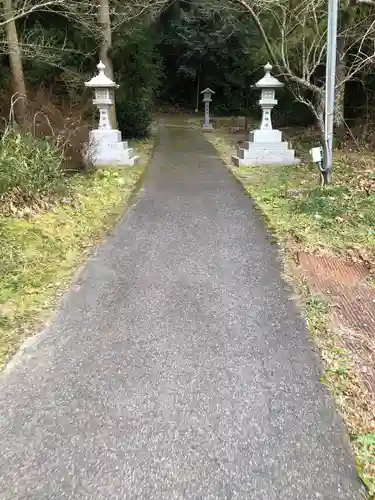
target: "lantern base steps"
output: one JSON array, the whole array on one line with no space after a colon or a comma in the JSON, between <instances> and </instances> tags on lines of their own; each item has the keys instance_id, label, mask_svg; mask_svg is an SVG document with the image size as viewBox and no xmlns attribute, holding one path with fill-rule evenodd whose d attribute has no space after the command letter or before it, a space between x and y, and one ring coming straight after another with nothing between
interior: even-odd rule
<instances>
[{"instance_id":1,"label":"lantern base steps","mask_svg":"<svg viewBox=\"0 0 375 500\"><path fill-rule=\"evenodd\" d=\"M273 143L265 142L254 142L246 141L243 148L238 151L238 156L244 157L239 153L244 150L245 152L250 150L255 151L261 151L268 150L284 152L289 150L289 144L285 141Z\"/></svg>"},{"instance_id":2,"label":"lantern base steps","mask_svg":"<svg viewBox=\"0 0 375 500\"><path fill-rule=\"evenodd\" d=\"M236 155L232 157L233 163L237 166L275 165L296 165L300 163L299 159L295 158L295 151L289 148L288 142L282 140L282 132L278 130L265 130L260 129L250 132L250 141L245 142L244 147L238 150Z\"/></svg>"},{"instance_id":3,"label":"lantern base steps","mask_svg":"<svg viewBox=\"0 0 375 500\"><path fill-rule=\"evenodd\" d=\"M272 165L279 166L298 165L300 162L300 160L294 157L294 150L292 154L282 155L271 155L269 151L264 151L263 153L259 152L257 155L253 155L250 157L242 158L236 155L232 156L232 160L236 167L246 166L257 166Z\"/></svg>"},{"instance_id":4,"label":"lantern base steps","mask_svg":"<svg viewBox=\"0 0 375 500\"><path fill-rule=\"evenodd\" d=\"M87 161L98 167L103 166L133 166L139 160L139 156L135 156L134 149L128 147L128 141L121 141L121 132L117 130L92 130L89 135L89 141L88 150L86 156Z\"/></svg>"},{"instance_id":5,"label":"lantern base steps","mask_svg":"<svg viewBox=\"0 0 375 500\"><path fill-rule=\"evenodd\" d=\"M203 124L202 129L208 131L212 131L213 129L213 125L211 124Z\"/></svg>"}]
</instances>

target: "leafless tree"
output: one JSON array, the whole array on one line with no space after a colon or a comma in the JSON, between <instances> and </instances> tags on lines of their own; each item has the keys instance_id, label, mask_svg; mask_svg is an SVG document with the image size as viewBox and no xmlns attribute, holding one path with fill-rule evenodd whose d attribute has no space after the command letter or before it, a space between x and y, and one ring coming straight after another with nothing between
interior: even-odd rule
<instances>
[{"instance_id":1,"label":"leafless tree","mask_svg":"<svg viewBox=\"0 0 375 500\"><path fill-rule=\"evenodd\" d=\"M289 83L296 99L306 105L315 116L322 135L324 130L325 77L324 79L327 31L327 0L227 0L227 4L248 13L256 26L273 64ZM335 126L341 127L344 122L344 105L345 83L362 74L375 61L375 8L375 0L351 0L345 5L341 1L338 35Z\"/></svg>"},{"instance_id":2,"label":"leafless tree","mask_svg":"<svg viewBox=\"0 0 375 500\"><path fill-rule=\"evenodd\" d=\"M3 0L3 19L5 23L4 28L6 34L7 48L13 83L13 88L14 94L18 96L15 106L16 115L21 124L25 116L26 102L26 90L20 49L16 24L14 17L14 13L13 9L12 0Z\"/></svg>"}]
</instances>

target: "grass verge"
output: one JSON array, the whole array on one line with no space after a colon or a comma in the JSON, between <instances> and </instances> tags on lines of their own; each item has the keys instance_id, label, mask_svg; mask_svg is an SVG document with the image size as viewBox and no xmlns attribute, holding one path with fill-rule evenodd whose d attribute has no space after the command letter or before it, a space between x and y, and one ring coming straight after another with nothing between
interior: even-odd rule
<instances>
[{"instance_id":1,"label":"grass verge","mask_svg":"<svg viewBox=\"0 0 375 500\"><path fill-rule=\"evenodd\" d=\"M32 218L0 217L0 367L1 369L13 353L17 350L24 339L35 331L49 315L59 293L69 283L77 268L84 260L91 247L98 242L119 217L122 213L145 169L152 149L152 141L139 141L136 146L143 160L140 164L133 167L101 169L86 175L77 175L71 178L69 200L63 199L47 211L36 213Z\"/></svg>"},{"instance_id":2,"label":"grass verge","mask_svg":"<svg viewBox=\"0 0 375 500\"><path fill-rule=\"evenodd\" d=\"M290 242L292 238L296 244L310 251L324 249L339 254L348 254L355 255L364 260L375 261L375 159L369 155L341 155L334 163L334 185L321 190L318 181L318 170L309 164L302 164L296 168L286 167L275 168L261 167L253 168L243 167L233 170L238 179L242 182L272 224L272 228L283 242ZM228 145L223 138L213 137L214 144L223 158L229 163ZM229 150L233 151L229 143Z\"/></svg>"},{"instance_id":3,"label":"grass verge","mask_svg":"<svg viewBox=\"0 0 375 500\"><path fill-rule=\"evenodd\" d=\"M355 454L358 473L369 491L369 498L375 499L375 400L364 385L356 369L356 363L342 336L331 323L330 308L322 299L311 294L296 265L295 255L299 250L312 251L322 250L366 261L371 269L375 269L375 161L369 154L341 153L336 158L334 168L334 186L323 189L319 187L319 175L315 167L305 164L295 167L250 167L232 168L231 157L237 144L231 135L219 132L206 136L263 213L271 230L285 250L285 273L299 294L311 334L320 351L325 370L322 382L330 388L346 424Z\"/></svg>"},{"instance_id":4,"label":"grass verge","mask_svg":"<svg viewBox=\"0 0 375 500\"><path fill-rule=\"evenodd\" d=\"M312 295L299 275L294 280L294 285L299 293L302 307L305 312L310 333L319 349L320 355L323 360L324 374L320 381L327 386L333 394L338 408L345 422L355 456L356 467L359 475L368 490L370 500L374 500L375 490L375 420L373 396L369 393L359 376L354 357L343 341L339 331L332 328L330 317L330 306L320 297ZM290 277L293 271L287 268L287 272Z\"/></svg>"}]
</instances>

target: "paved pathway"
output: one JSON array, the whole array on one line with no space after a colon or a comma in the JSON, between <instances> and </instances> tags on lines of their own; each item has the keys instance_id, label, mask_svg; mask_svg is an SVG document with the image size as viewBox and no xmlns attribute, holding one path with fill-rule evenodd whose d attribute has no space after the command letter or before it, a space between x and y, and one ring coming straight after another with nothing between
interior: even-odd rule
<instances>
[{"instance_id":1,"label":"paved pathway","mask_svg":"<svg viewBox=\"0 0 375 500\"><path fill-rule=\"evenodd\" d=\"M198 132L163 127L145 185L134 207L127 213L112 236L101 246L73 287L53 323L28 350L19 363L0 379L0 500L125 500L312 500L355 500L361 494L342 425L319 379L317 364L305 327L296 310L289 287L281 280L277 252L252 204Z\"/></svg>"}]
</instances>

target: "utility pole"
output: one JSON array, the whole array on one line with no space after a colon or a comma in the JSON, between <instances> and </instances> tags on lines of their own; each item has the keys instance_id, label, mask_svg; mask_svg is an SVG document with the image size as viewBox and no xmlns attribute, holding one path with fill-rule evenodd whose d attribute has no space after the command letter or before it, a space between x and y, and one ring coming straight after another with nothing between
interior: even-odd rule
<instances>
[{"instance_id":1,"label":"utility pole","mask_svg":"<svg viewBox=\"0 0 375 500\"><path fill-rule=\"evenodd\" d=\"M333 146L333 135L334 113L336 74L337 44L338 14L339 0L328 0L328 22L327 45L326 72L325 105L325 175L325 184L330 184L332 180Z\"/></svg>"}]
</instances>

